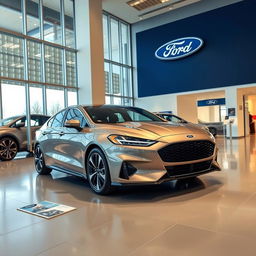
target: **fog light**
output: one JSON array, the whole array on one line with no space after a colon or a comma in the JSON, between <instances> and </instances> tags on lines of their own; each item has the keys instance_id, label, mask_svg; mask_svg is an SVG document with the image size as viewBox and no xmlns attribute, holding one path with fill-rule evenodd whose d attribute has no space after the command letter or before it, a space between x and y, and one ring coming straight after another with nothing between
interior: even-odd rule
<instances>
[{"instance_id":1,"label":"fog light","mask_svg":"<svg viewBox=\"0 0 256 256\"><path fill-rule=\"evenodd\" d=\"M119 177L125 179L129 179L129 177L133 175L137 170L134 166L127 162L123 162L120 172L120 173Z\"/></svg>"}]
</instances>

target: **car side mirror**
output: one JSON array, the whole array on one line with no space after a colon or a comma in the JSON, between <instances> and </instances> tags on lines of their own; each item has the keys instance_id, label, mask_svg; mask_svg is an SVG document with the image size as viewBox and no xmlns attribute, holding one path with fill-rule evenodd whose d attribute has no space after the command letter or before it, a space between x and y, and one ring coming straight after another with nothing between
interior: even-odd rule
<instances>
[{"instance_id":1,"label":"car side mirror","mask_svg":"<svg viewBox=\"0 0 256 256\"><path fill-rule=\"evenodd\" d=\"M81 125L79 120L68 120L66 121L64 126L68 128L74 128L78 130L81 130Z\"/></svg>"},{"instance_id":2,"label":"car side mirror","mask_svg":"<svg viewBox=\"0 0 256 256\"><path fill-rule=\"evenodd\" d=\"M20 128L25 127L25 122L19 122L21 123L16 123L14 127L16 128Z\"/></svg>"}]
</instances>

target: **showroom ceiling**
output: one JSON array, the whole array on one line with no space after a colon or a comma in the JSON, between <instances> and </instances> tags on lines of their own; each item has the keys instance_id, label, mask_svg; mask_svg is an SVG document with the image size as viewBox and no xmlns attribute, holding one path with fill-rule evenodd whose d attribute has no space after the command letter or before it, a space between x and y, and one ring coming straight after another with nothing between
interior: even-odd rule
<instances>
[{"instance_id":1,"label":"showroom ceiling","mask_svg":"<svg viewBox=\"0 0 256 256\"><path fill-rule=\"evenodd\" d=\"M103 0L103 9L108 12L116 16L121 18L130 23L135 23L142 20L159 15L164 13L169 12L174 10L204 0Z\"/></svg>"}]
</instances>

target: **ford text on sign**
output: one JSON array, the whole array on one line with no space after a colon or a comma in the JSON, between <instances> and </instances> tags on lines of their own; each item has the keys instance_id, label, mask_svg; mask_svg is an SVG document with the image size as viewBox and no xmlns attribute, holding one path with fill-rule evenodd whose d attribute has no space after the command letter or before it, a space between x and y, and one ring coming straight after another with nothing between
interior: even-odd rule
<instances>
[{"instance_id":1,"label":"ford text on sign","mask_svg":"<svg viewBox=\"0 0 256 256\"><path fill-rule=\"evenodd\" d=\"M199 38L195 37L185 37L187 38L182 38L171 41L163 45L156 50L155 55L158 59L165 60L174 60L188 56L194 53L199 50L202 46L203 44L203 40Z\"/></svg>"}]
</instances>

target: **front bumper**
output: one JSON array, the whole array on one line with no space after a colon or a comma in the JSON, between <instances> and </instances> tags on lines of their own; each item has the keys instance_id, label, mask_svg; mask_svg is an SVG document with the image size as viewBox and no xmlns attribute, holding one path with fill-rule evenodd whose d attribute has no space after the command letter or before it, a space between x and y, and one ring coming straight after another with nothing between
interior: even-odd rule
<instances>
[{"instance_id":1,"label":"front bumper","mask_svg":"<svg viewBox=\"0 0 256 256\"><path fill-rule=\"evenodd\" d=\"M219 165L217 162L217 149L215 145L214 153L210 157L192 161L178 162L164 162L161 158L158 152L161 148L165 147L173 142L174 143L185 141L183 136L177 139L180 136L176 136L175 140L171 141L172 138L167 138L149 147L138 147L120 146L114 145L107 149L107 153L112 183L114 185L138 185L159 184L167 181L198 176L207 173L221 170ZM138 170L127 178L121 178L124 176L121 175L122 165L124 162L128 163ZM203 162L209 161L209 166L205 168L196 168ZM200 137L199 139L205 139L209 140L209 136L204 138ZM198 140L198 136L195 136L194 140ZM181 167L180 170L176 170L176 167Z\"/></svg>"}]
</instances>

